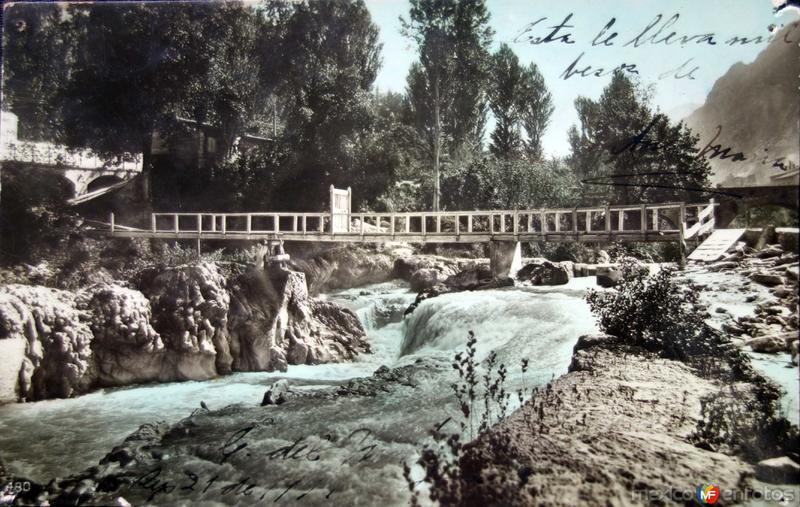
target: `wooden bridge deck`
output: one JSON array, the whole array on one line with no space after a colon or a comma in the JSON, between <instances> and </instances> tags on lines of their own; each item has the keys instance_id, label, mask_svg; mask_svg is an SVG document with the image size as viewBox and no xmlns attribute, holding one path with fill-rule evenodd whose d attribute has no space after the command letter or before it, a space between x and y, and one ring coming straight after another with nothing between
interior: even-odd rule
<instances>
[{"instance_id":1,"label":"wooden bridge deck","mask_svg":"<svg viewBox=\"0 0 800 507\"><path fill-rule=\"evenodd\" d=\"M380 242L395 241L445 243L472 243L494 241L516 241L591 242L624 241L635 242L680 241L713 231L714 226L714 202L700 204L669 203L561 209L375 213L351 213L347 210L334 209L329 213L279 213L273 212L251 213L152 213L149 228L135 228L116 224L111 215L110 232L112 236L125 237L200 240L257 240L278 238L289 241L343 242Z\"/></svg>"}]
</instances>

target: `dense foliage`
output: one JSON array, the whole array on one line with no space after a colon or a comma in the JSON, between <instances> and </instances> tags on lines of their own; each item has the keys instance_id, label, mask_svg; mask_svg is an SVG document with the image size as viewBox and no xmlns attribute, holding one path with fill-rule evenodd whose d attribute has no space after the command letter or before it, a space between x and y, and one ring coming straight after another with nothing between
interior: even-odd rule
<instances>
[{"instance_id":1,"label":"dense foliage","mask_svg":"<svg viewBox=\"0 0 800 507\"><path fill-rule=\"evenodd\" d=\"M62 178L54 178L50 171L29 168L7 163L2 167L1 182L3 192L0 210L0 254L11 263L34 262L62 246L75 226L77 218L67 207L64 197L71 188L71 183Z\"/></svg>"},{"instance_id":2,"label":"dense foliage","mask_svg":"<svg viewBox=\"0 0 800 507\"><path fill-rule=\"evenodd\" d=\"M708 185L710 170L707 160L700 156L696 144L698 140L683 123L672 124L665 114L651 110L649 94L622 72L616 71L598 101L579 96L575 102L581 127L573 126L568 133L572 150L570 164L584 184L584 196L591 196L596 200L622 203L686 201L701 200Z\"/></svg>"},{"instance_id":3,"label":"dense foliage","mask_svg":"<svg viewBox=\"0 0 800 507\"><path fill-rule=\"evenodd\" d=\"M158 192L140 207L176 210L321 210L327 206L329 185L353 189L353 209L380 210L523 208L613 202L686 199L707 184L708 165L697 154L692 133L651 109L648 95L625 74L615 73L599 100L576 99L580 125L570 132L571 154L567 159L548 157L542 140L554 111L551 94L535 62L522 62L506 43L490 53L494 34L486 1L412 0L401 29L419 55L407 74L405 93L381 93L373 88L382 61L378 30L363 0L325 2L266 0L258 2L13 4L5 12L4 107L19 115L21 138L44 139L92 149L110 159L142 152L147 179ZM175 161L196 146L180 144L196 135L199 124L216 131L218 156L208 163ZM154 161L154 138L168 147L168 161ZM260 136L260 147L238 149L244 136Z\"/></svg>"}]
</instances>

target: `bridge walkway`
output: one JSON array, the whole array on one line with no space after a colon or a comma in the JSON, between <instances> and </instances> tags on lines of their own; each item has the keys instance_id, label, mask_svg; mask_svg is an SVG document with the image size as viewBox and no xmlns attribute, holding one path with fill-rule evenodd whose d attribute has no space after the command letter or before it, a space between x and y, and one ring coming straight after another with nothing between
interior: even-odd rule
<instances>
[{"instance_id":1,"label":"bridge walkway","mask_svg":"<svg viewBox=\"0 0 800 507\"><path fill-rule=\"evenodd\" d=\"M496 241L573 241L594 242L619 241L641 242L662 241L686 241L712 232L714 228L714 202L697 204L673 203L564 208L511 210L371 213L352 213L350 209L350 191L331 188L331 211L326 213L284 212L224 213L209 212L191 213L151 213L149 228L136 228L115 223L113 213L110 219L110 235L118 237L209 240L258 240L278 238L288 241L341 242L381 242L394 241L446 243L470 243Z\"/></svg>"}]
</instances>

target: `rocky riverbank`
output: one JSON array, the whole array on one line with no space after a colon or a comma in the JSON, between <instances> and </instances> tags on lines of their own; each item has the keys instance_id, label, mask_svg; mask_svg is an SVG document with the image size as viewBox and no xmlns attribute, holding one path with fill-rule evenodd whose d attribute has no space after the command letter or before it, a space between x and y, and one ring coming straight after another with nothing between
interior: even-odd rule
<instances>
[{"instance_id":1,"label":"rocky riverbank","mask_svg":"<svg viewBox=\"0 0 800 507\"><path fill-rule=\"evenodd\" d=\"M731 337L735 344L758 353L789 353L794 366L798 366L798 264L800 257L794 252L786 251L778 244L766 245L760 249L754 249L740 243L734 250L715 262L700 264L691 264L683 275L703 291L709 321Z\"/></svg>"},{"instance_id":2,"label":"rocky riverbank","mask_svg":"<svg viewBox=\"0 0 800 507\"><path fill-rule=\"evenodd\" d=\"M745 382L738 384L738 396L732 396L728 386L717 380L701 377L683 362L665 359L645 350L620 344L612 336L583 336L576 345L569 373L557 379L522 408L467 448L461 465L471 486L465 500L500 505L688 505L694 502L695 487L702 483L715 483L726 496L719 504L739 503L753 494L754 478L776 482L797 481L799 466L791 462L763 463L759 467L698 441L697 430L710 415L702 410L712 396L734 414L756 411L753 385ZM775 492L792 490L773 486ZM788 475L780 475L784 466L788 468Z\"/></svg>"},{"instance_id":3,"label":"rocky riverbank","mask_svg":"<svg viewBox=\"0 0 800 507\"><path fill-rule=\"evenodd\" d=\"M215 262L198 263L142 271L135 289L110 282L75 291L20 284L0 285L0 343L6 353L0 386L0 401L29 400L75 396L100 387L159 381L208 379L236 371L262 371L285 370L287 364L316 364L346 360L369 350L361 324L353 313L335 304L309 298L304 273L273 267L266 271L242 265L228 267L226 276Z\"/></svg>"}]
</instances>

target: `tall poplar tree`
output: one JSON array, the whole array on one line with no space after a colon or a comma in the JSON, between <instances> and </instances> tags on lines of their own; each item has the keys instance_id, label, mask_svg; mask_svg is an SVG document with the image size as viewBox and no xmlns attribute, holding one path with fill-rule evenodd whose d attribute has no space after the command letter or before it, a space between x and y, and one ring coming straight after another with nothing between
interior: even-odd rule
<instances>
[{"instance_id":1,"label":"tall poplar tree","mask_svg":"<svg viewBox=\"0 0 800 507\"><path fill-rule=\"evenodd\" d=\"M492 57L492 67L489 100L490 108L495 120L495 127L491 135L490 151L499 159L507 160L518 157L522 142L520 127L520 97L523 85L524 71L512 49L504 43Z\"/></svg>"},{"instance_id":2,"label":"tall poplar tree","mask_svg":"<svg viewBox=\"0 0 800 507\"><path fill-rule=\"evenodd\" d=\"M412 0L408 19L402 19L403 33L418 46L419 60L410 70L407 89L418 131L429 145L433 176L433 209L440 210L441 167L445 156L459 160L464 156L465 148L479 146L485 121L486 82L489 54L488 50L493 33L488 25L489 14L484 0Z\"/></svg>"},{"instance_id":3,"label":"tall poplar tree","mask_svg":"<svg viewBox=\"0 0 800 507\"><path fill-rule=\"evenodd\" d=\"M545 132L550 124L554 108L552 97L546 86L543 76L535 63L531 63L524 72L523 83L518 98L518 103L520 120L527 135L524 145L527 158L531 161L541 161L544 157L542 141Z\"/></svg>"}]
</instances>

